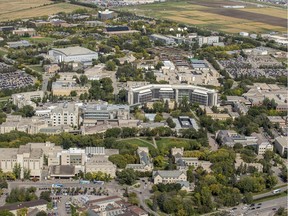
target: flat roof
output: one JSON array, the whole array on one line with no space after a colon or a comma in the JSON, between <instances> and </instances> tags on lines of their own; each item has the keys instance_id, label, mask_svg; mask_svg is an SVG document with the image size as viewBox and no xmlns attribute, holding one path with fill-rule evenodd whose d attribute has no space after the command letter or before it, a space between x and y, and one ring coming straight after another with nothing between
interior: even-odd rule
<instances>
[{"instance_id":1,"label":"flat roof","mask_svg":"<svg viewBox=\"0 0 288 216\"><path fill-rule=\"evenodd\" d=\"M83 47L77 46L73 47L61 48L53 48L52 50L60 52L67 56L72 55L84 55L93 54L97 54L97 53L93 51Z\"/></svg>"}]
</instances>

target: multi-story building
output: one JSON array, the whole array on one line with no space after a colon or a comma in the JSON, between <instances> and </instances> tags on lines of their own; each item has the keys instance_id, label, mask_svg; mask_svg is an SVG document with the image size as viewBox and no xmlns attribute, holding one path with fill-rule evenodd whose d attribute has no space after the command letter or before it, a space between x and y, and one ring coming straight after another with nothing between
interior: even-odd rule
<instances>
[{"instance_id":1,"label":"multi-story building","mask_svg":"<svg viewBox=\"0 0 288 216\"><path fill-rule=\"evenodd\" d=\"M155 184L164 183L162 184L173 183L186 182L187 180L187 176L185 171L175 170L160 170L156 171L153 171L152 177L153 177L154 184Z\"/></svg>"},{"instance_id":2,"label":"multi-story building","mask_svg":"<svg viewBox=\"0 0 288 216\"><path fill-rule=\"evenodd\" d=\"M114 120L112 119L126 120L130 118L130 107L127 105L122 105L102 104L85 104L79 108L79 114L81 117L81 121L83 121L83 125L90 126L94 125L100 120Z\"/></svg>"},{"instance_id":3,"label":"multi-story building","mask_svg":"<svg viewBox=\"0 0 288 216\"><path fill-rule=\"evenodd\" d=\"M201 46L205 44L212 45L214 44L212 43L219 43L219 36L214 36L204 37L200 37L199 35L198 39L198 43L200 47L203 47Z\"/></svg>"},{"instance_id":4,"label":"multi-story building","mask_svg":"<svg viewBox=\"0 0 288 216\"><path fill-rule=\"evenodd\" d=\"M88 159L85 166L85 172L100 172L108 174L112 178L114 178L116 175L116 171L117 167L113 163L108 160L108 157L104 156L100 155L102 156L94 156Z\"/></svg>"},{"instance_id":5,"label":"multi-story building","mask_svg":"<svg viewBox=\"0 0 288 216\"><path fill-rule=\"evenodd\" d=\"M93 59L97 60L98 58L98 53L90 50L86 48L77 46L76 47L58 48L54 48L51 50L50 50L48 54L56 60L56 62L80 62L86 65L92 65L92 61Z\"/></svg>"},{"instance_id":6,"label":"multi-story building","mask_svg":"<svg viewBox=\"0 0 288 216\"><path fill-rule=\"evenodd\" d=\"M267 151L273 151L273 145L261 134L253 133L252 135L256 137L257 139L257 153L258 155L262 155Z\"/></svg>"},{"instance_id":7,"label":"multi-story building","mask_svg":"<svg viewBox=\"0 0 288 216\"><path fill-rule=\"evenodd\" d=\"M51 112L50 117L52 126L68 125L74 127L74 126L78 126L78 107L76 104L72 103L61 103L55 108L51 110Z\"/></svg>"},{"instance_id":8,"label":"multi-story building","mask_svg":"<svg viewBox=\"0 0 288 216\"><path fill-rule=\"evenodd\" d=\"M167 45L169 45L176 44L174 39L169 37L167 37L163 35L156 34L152 34L150 37L151 40L154 41L159 41Z\"/></svg>"},{"instance_id":9,"label":"multi-story building","mask_svg":"<svg viewBox=\"0 0 288 216\"><path fill-rule=\"evenodd\" d=\"M153 167L153 163L151 163L149 155L149 149L146 147L138 147L137 152L138 158L139 156L140 163L138 164L127 164L126 168L131 168L137 171L141 171L143 172L148 171L152 171Z\"/></svg>"},{"instance_id":10,"label":"multi-story building","mask_svg":"<svg viewBox=\"0 0 288 216\"><path fill-rule=\"evenodd\" d=\"M239 143L243 145L243 146L252 145L257 145L257 141L258 141L257 137L253 136L246 136L238 134L236 131L230 130L221 130L216 133L216 139L219 144L223 145L227 145L232 147L237 143Z\"/></svg>"},{"instance_id":11,"label":"multi-story building","mask_svg":"<svg viewBox=\"0 0 288 216\"><path fill-rule=\"evenodd\" d=\"M116 15L117 14L113 11L110 11L107 9L103 11L98 11L98 18L102 20L104 20L113 19Z\"/></svg>"},{"instance_id":12,"label":"multi-story building","mask_svg":"<svg viewBox=\"0 0 288 216\"><path fill-rule=\"evenodd\" d=\"M12 33L19 36L25 36L27 35L32 36L36 36L36 30L32 28L20 28L16 30L13 30Z\"/></svg>"},{"instance_id":13,"label":"multi-story building","mask_svg":"<svg viewBox=\"0 0 288 216\"><path fill-rule=\"evenodd\" d=\"M36 103L33 102L33 100L42 100L44 96L44 91L33 91L31 92L27 92L12 94L12 96L11 96L13 104L17 106L18 108L22 108L24 106L29 105L35 108L36 108Z\"/></svg>"},{"instance_id":14,"label":"multi-story building","mask_svg":"<svg viewBox=\"0 0 288 216\"><path fill-rule=\"evenodd\" d=\"M288 141L288 137L286 136L279 136L281 137L277 137L275 140L274 145L276 149L279 153L279 154L283 156L287 156Z\"/></svg>"},{"instance_id":15,"label":"multi-story building","mask_svg":"<svg viewBox=\"0 0 288 216\"><path fill-rule=\"evenodd\" d=\"M44 164L44 160L43 162L44 157L43 150L39 148L33 148L28 144L26 145L21 145L18 149L16 148L2 148L1 151L1 158L0 167L3 171L4 172L13 172L13 168L18 164L21 168L20 174L20 178L24 178L24 173L28 171L29 169L30 173L30 176L34 177L38 177L41 178L42 169Z\"/></svg>"},{"instance_id":16,"label":"multi-story building","mask_svg":"<svg viewBox=\"0 0 288 216\"><path fill-rule=\"evenodd\" d=\"M141 104L155 100L165 99L174 100L177 102L181 102L181 101L185 96L189 102L193 103L197 103L201 105L212 106L216 106L218 103L218 96L216 91L214 90L192 85L179 85L157 84L149 84L151 85L142 86L138 87L130 88L128 94L128 102L130 105L137 104Z\"/></svg>"}]
</instances>

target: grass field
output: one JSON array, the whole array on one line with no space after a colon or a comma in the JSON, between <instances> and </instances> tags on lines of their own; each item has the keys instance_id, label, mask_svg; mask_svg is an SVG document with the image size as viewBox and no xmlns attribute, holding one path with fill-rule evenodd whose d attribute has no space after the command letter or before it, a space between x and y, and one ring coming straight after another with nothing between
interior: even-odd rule
<instances>
[{"instance_id":1,"label":"grass field","mask_svg":"<svg viewBox=\"0 0 288 216\"><path fill-rule=\"evenodd\" d=\"M40 42L45 43L50 43L48 44L54 43L52 42L56 40L55 38L47 37L23 37L20 39L25 40L26 40L32 43L42 43Z\"/></svg>"},{"instance_id":2,"label":"grass field","mask_svg":"<svg viewBox=\"0 0 288 216\"><path fill-rule=\"evenodd\" d=\"M161 139L156 141L157 146L160 151L160 152L164 153L169 151L172 147L184 147L184 148L189 146L189 140L180 139L176 138L161 138Z\"/></svg>"},{"instance_id":3,"label":"grass field","mask_svg":"<svg viewBox=\"0 0 288 216\"><path fill-rule=\"evenodd\" d=\"M122 143L132 144L142 147L154 148L153 144L150 141L141 139L134 138L132 139L122 139L118 141Z\"/></svg>"},{"instance_id":4,"label":"grass field","mask_svg":"<svg viewBox=\"0 0 288 216\"><path fill-rule=\"evenodd\" d=\"M71 12L76 9L80 8L84 8L81 6L74 5L67 3L60 3L54 4L49 0L24 0L26 1L20 0L1 0L0 7L0 21L4 21L18 19L36 17L55 14L61 12Z\"/></svg>"},{"instance_id":5,"label":"grass field","mask_svg":"<svg viewBox=\"0 0 288 216\"><path fill-rule=\"evenodd\" d=\"M40 65L29 65L29 67L40 73L43 73L44 71L43 67Z\"/></svg>"},{"instance_id":6,"label":"grass field","mask_svg":"<svg viewBox=\"0 0 288 216\"><path fill-rule=\"evenodd\" d=\"M125 7L121 10L127 10L138 14L161 19L165 19L198 26L209 29L231 33L238 33L242 31L246 31L258 33L262 32L273 31L286 32L287 15L285 10L280 8L268 8L266 7L260 8L247 4L245 9L225 9L221 6L228 5L239 4L239 3L223 0L194 0L189 2L185 1L178 1L176 2L172 1L161 3L142 5Z\"/></svg>"}]
</instances>

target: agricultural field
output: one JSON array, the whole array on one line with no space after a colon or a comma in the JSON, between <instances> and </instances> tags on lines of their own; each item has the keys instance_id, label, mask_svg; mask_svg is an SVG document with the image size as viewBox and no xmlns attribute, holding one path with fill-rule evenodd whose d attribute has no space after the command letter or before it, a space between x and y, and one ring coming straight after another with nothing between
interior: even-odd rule
<instances>
[{"instance_id":1,"label":"agricultural field","mask_svg":"<svg viewBox=\"0 0 288 216\"><path fill-rule=\"evenodd\" d=\"M0 7L0 21L4 21L18 19L35 17L55 14L61 12L71 12L76 9L80 8L84 8L81 6L74 5L67 3L53 3L49 0L24 0L26 1L20 0L1 0Z\"/></svg>"},{"instance_id":2,"label":"agricultural field","mask_svg":"<svg viewBox=\"0 0 288 216\"><path fill-rule=\"evenodd\" d=\"M121 9L136 13L137 14L162 19L166 19L183 23L194 25L208 29L230 33L238 33L242 31L248 31L251 33L262 33L272 31L286 32L287 17L286 10L281 8L262 6L264 7L256 7L256 5L248 3L236 2L225 0L193 0L191 1L172 1L161 3L142 5L125 7ZM232 6L234 5L243 5L246 7L242 9L237 9L223 8L223 6Z\"/></svg>"}]
</instances>

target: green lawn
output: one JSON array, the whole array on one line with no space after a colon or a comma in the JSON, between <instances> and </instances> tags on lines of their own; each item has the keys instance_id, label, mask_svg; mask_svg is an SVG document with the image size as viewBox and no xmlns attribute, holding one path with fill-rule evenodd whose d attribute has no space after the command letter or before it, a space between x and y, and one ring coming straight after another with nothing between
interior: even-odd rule
<instances>
[{"instance_id":1,"label":"green lawn","mask_svg":"<svg viewBox=\"0 0 288 216\"><path fill-rule=\"evenodd\" d=\"M161 139L156 141L157 146L161 153L166 153L173 147L184 147L188 148L189 146L189 140L187 140L176 138L161 138Z\"/></svg>"},{"instance_id":2,"label":"green lawn","mask_svg":"<svg viewBox=\"0 0 288 216\"><path fill-rule=\"evenodd\" d=\"M0 102L4 102L9 100L10 96L6 96L8 97L2 97L0 98Z\"/></svg>"},{"instance_id":3,"label":"green lawn","mask_svg":"<svg viewBox=\"0 0 288 216\"><path fill-rule=\"evenodd\" d=\"M273 195L258 199L253 200L253 203L255 203L267 201L279 198L286 196L287 196L287 190L283 192L278 194L273 194Z\"/></svg>"},{"instance_id":4,"label":"green lawn","mask_svg":"<svg viewBox=\"0 0 288 216\"><path fill-rule=\"evenodd\" d=\"M40 38L34 37L23 37L20 39L25 40L26 40L32 43L37 43L35 44L40 43L45 43L52 44L53 42L54 40L55 42L55 38L47 37L38 37Z\"/></svg>"},{"instance_id":5,"label":"green lawn","mask_svg":"<svg viewBox=\"0 0 288 216\"><path fill-rule=\"evenodd\" d=\"M132 144L142 147L148 147L149 149L152 148L154 149L154 147L152 143L151 142L151 141L139 139L133 138L135 139L127 139L119 140L119 142L123 143Z\"/></svg>"},{"instance_id":6,"label":"green lawn","mask_svg":"<svg viewBox=\"0 0 288 216\"><path fill-rule=\"evenodd\" d=\"M29 67L40 73L43 73L44 71L43 67L39 65L28 65Z\"/></svg>"},{"instance_id":7,"label":"green lawn","mask_svg":"<svg viewBox=\"0 0 288 216\"><path fill-rule=\"evenodd\" d=\"M7 54L7 52L1 49L0 50L0 57L5 56L3 55Z\"/></svg>"}]
</instances>

